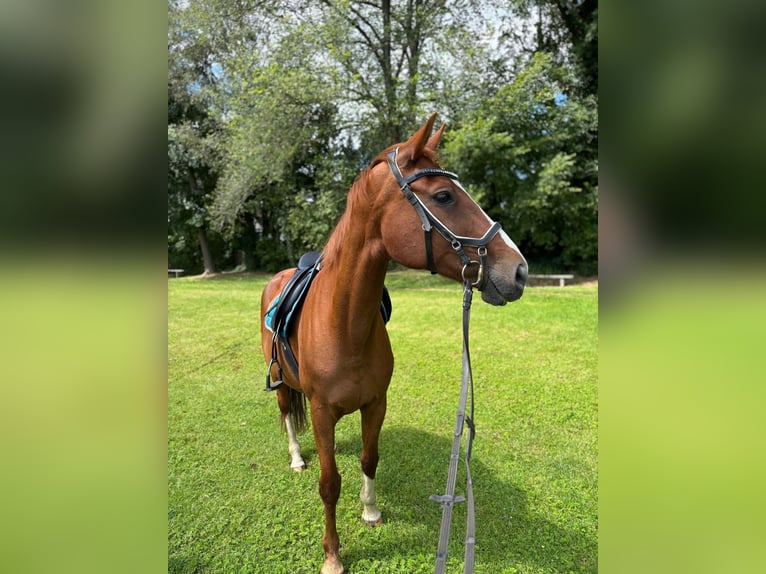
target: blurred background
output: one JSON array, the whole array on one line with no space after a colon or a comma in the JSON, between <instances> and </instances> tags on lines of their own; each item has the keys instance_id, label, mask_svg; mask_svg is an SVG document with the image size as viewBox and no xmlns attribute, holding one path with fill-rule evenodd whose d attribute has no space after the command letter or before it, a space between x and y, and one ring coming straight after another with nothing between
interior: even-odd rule
<instances>
[{"instance_id":1,"label":"blurred background","mask_svg":"<svg viewBox=\"0 0 766 574\"><path fill-rule=\"evenodd\" d=\"M143 1L0 2L0 334L0 492L0 572L157 572L166 567L166 439L165 332L166 287L163 270L164 262L166 161L165 152L166 6Z\"/></svg>"},{"instance_id":2,"label":"blurred background","mask_svg":"<svg viewBox=\"0 0 766 574\"><path fill-rule=\"evenodd\" d=\"M599 268L600 289L599 468L599 563L604 572L758 572L766 562L763 545L764 475L764 360L761 352L766 314L763 207L766 188L762 159L766 145L766 64L760 27L766 16L764 4L745 0L726 4L675 0L668 2L611 2L599 11L600 129Z\"/></svg>"}]
</instances>

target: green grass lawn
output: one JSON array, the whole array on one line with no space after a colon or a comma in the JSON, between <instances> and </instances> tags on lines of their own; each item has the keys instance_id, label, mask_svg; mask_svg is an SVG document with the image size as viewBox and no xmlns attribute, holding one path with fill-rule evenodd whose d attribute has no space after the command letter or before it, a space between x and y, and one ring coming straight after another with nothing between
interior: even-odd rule
<instances>
[{"instance_id":1,"label":"green grass lawn","mask_svg":"<svg viewBox=\"0 0 766 574\"><path fill-rule=\"evenodd\" d=\"M173 573L317 573L322 563L323 508L318 493L319 466L311 432L299 438L308 469L300 474L290 470L286 438L279 429L275 394L263 391L266 371L259 340L259 298L267 276L249 275L206 279L185 278L168 280L168 572ZM476 573L489 574L597 572L597 285L587 284L563 287L529 287L519 302L498 308L484 304L475 293L471 324L471 349L476 396L477 433L472 461L477 523ZM360 414L345 417L337 426L338 464L344 483L337 509L342 561L350 573L432 573L442 509L427 497L444 492L461 379L461 286L434 276L410 271L390 273L387 281L394 307L389 329L396 362L382 434L376 489L385 524L373 530L361 523ZM447 572L462 572L465 504L454 512ZM459 475L457 492L461 494L465 479Z\"/></svg>"}]
</instances>

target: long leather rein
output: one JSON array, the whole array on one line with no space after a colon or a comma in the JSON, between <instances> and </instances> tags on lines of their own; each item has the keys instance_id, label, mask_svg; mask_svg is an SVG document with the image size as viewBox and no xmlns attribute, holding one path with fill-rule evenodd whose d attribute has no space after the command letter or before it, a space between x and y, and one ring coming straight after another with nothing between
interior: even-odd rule
<instances>
[{"instance_id":1,"label":"long leather rein","mask_svg":"<svg viewBox=\"0 0 766 574\"><path fill-rule=\"evenodd\" d=\"M467 501L467 512L465 541L464 574L474 574L475 542L475 510L472 477L470 470L470 461L472 450L472 444L475 434L474 407L474 393L468 337L473 284L465 279L463 302L463 343L461 392L458 406L445 495L431 495L429 499L442 505L442 516L434 574L443 574L446 567L447 553L453 508L455 504ZM467 426L468 430L465 447L464 460L466 471L466 496L455 496L455 487L463 429Z\"/></svg>"},{"instance_id":2,"label":"long leather rein","mask_svg":"<svg viewBox=\"0 0 766 574\"><path fill-rule=\"evenodd\" d=\"M411 189L409 184L422 177L433 176L445 176L458 183L456 174L435 168L428 168L417 171L407 177L403 176L396 161L398 149L389 153L387 158L389 166L402 192L415 209L423 223L428 268L432 273L436 273L433 259L431 243L431 228L436 229L451 245L460 257L464 265L462 272L464 290L462 323L463 331L462 379L445 495L431 495L430 499L442 505L442 518L434 574L443 574L446 567L449 536L454 505L461 502L467 502L464 568L464 574L473 574L475 553L475 510L470 462L473 441L475 434L474 409L474 393L469 345L469 331L470 311L474 287L481 291L487 282L484 273L487 255L487 245L501 229L500 223L492 222L487 232L480 238L457 236L431 212ZM466 470L466 496L455 496L455 490L462 438L465 426L468 430L463 458ZM463 250L463 246L476 247L480 261L471 260ZM472 265L478 265L477 278L474 282L465 275Z\"/></svg>"}]
</instances>

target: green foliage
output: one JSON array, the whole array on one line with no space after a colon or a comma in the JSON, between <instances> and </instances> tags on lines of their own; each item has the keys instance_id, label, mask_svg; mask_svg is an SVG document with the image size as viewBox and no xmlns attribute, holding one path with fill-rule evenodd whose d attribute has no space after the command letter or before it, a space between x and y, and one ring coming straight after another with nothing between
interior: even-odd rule
<instances>
[{"instance_id":1,"label":"green foliage","mask_svg":"<svg viewBox=\"0 0 766 574\"><path fill-rule=\"evenodd\" d=\"M295 245L299 251L320 250L324 245L345 205L345 194L327 192L319 195L316 199L304 196L297 198L295 205L288 215L289 231Z\"/></svg>"},{"instance_id":2,"label":"green foliage","mask_svg":"<svg viewBox=\"0 0 766 574\"><path fill-rule=\"evenodd\" d=\"M280 261L293 262L303 249L320 249L341 212L347 190L362 166L382 148L406 138L432 110L451 123L445 155L462 179L522 247L532 263L569 271L596 272L597 152L595 3L588 1L573 5L545 0L518 0L510 5L462 0L378 4L343 0L305 1L169 0L168 142L169 170L169 259L201 260L197 229L207 230L214 256L220 263L243 251L249 266L269 270Z\"/></svg>"},{"instance_id":3,"label":"green foliage","mask_svg":"<svg viewBox=\"0 0 766 574\"><path fill-rule=\"evenodd\" d=\"M579 0L575 2L560 0L514 0L512 4L514 11L529 18L533 13L537 15L536 28L534 36L534 51L550 53L561 64L568 62L576 71L578 79L574 88L582 95L596 95L598 91L598 0Z\"/></svg>"},{"instance_id":4,"label":"green foliage","mask_svg":"<svg viewBox=\"0 0 766 574\"><path fill-rule=\"evenodd\" d=\"M264 238L257 242L255 248L255 255L260 269L274 273L278 271L295 265L295 259L291 258L283 243L273 239L268 238Z\"/></svg>"},{"instance_id":5,"label":"green foliage","mask_svg":"<svg viewBox=\"0 0 766 574\"><path fill-rule=\"evenodd\" d=\"M208 230L209 222L207 206L217 182L220 161L219 146L222 125L211 109L210 87L214 80L206 44L189 41L188 31L183 25L179 8L171 2L169 8L168 119L168 262L170 266L184 268L187 272L212 271L216 268L212 257L203 262L202 246L210 256L214 250L221 260L221 254L227 250L225 245L213 250ZM220 238L211 237L213 242Z\"/></svg>"},{"instance_id":6,"label":"green foliage","mask_svg":"<svg viewBox=\"0 0 766 574\"><path fill-rule=\"evenodd\" d=\"M317 491L319 465L311 432L299 437L308 469L299 475L290 470L285 434L280 433L275 396L262 391L266 365L259 351L258 314L259 296L267 277L258 275L207 280L171 279L168 285L168 572L317 572L322 561L323 510ZM477 518L477 574L573 572L597 572L597 287L586 286L529 288L521 300L500 309L475 301L471 324L471 346L476 392L477 433L472 462ZM376 488L385 523L373 530L361 523L360 421L358 413L344 418L337 426L338 466L344 482L337 510L342 559L350 572L407 573L433 571L441 512L427 496L444 491L460 383L461 286L424 272L391 272L387 280L395 309L389 328L396 362L380 444L381 456ZM447 571L460 571L465 507L456 507ZM458 474L458 492L465 478Z\"/></svg>"},{"instance_id":7,"label":"green foliage","mask_svg":"<svg viewBox=\"0 0 766 574\"><path fill-rule=\"evenodd\" d=\"M431 99L450 87L453 77L440 48L446 46L455 50L470 46L467 36L456 32L474 16L470 1L462 0L421 0L417 2L365 2L342 0L322 0L322 32L327 40L327 58L337 64L339 81L349 90L344 99L358 109L356 123L362 147L370 156L392 144L404 140L417 128L422 117L433 111Z\"/></svg>"},{"instance_id":8,"label":"green foliage","mask_svg":"<svg viewBox=\"0 0 766 574\"><path fill-rule=\"evenodd\" d=\"M537 53L512 83L503 86L470 115L458 129L448 134L444 152L447 163L475 193L489 214L501 222L534 265L535 256L585 274L595 272L597 259L597 114L594 100L590 97L580 97L571 88L574 78L566 69L555 64L549 56Z\"/></svg>"},{"instance_id":9,"label":"green foliage","mask_svg":"<svg viewBox=\"0 0 766 574\"><path fill-rule=\"evenodd\" d=\"M342 166L343 150L337 144L338 132L336 110L337 89L331 80L332 72L327 66L316 62L312 55L317 48L318 39L312 32L314 26L298 22L280 25L284 36L274 39L268 60L242 50L227 58L222 68L221 90L216 93L219 107L225 109L221 175L210 207L213 224L227 236L233 238L245 230L259 227L259 235L254 238L255 264L257 268L271 270L278 264L291 264L302 250L320 248L342 209L341 201L350 182Z\"/></svg>"},{"instance_id":10,"label":"green foliage","mask_svg":"<svg viewBox=\"0 0 766 574\"><path fill-rule=\"evenodd\" d=\"M283 204L285 195L294 194L313 183L317 159L322 158L333 135L333 107L324 86L303 69L274 64L250 75L235 96L229 96L232 117L226 124L226 159L213 206L214 214L221 228L232 229L243 209L252 210L256 218L263 215L258 210L270 211L270 207ZM228 71L235 75L236 69Z\"/></svg>"}]
</instances>

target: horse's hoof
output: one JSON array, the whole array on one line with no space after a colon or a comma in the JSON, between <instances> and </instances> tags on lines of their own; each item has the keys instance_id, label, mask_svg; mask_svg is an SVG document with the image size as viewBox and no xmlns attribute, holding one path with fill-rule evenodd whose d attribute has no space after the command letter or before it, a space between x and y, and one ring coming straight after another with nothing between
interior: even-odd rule
<instances>
[{"instance_id":1,"label":"horse's hoof","mask_svg":"<svg viewBox=\"0 0 766 574\"><path fill-rule=\"evenodd\" d=\"M383 521L382 516L378 518L377 519L368 521L369 520L363 520L364 523L371 528L374 528L383 524Z\"/></svg>"},{"instance_id":2,"label":"horse's hoof","mask_svg":"<svg viewBox=\"0 0 766 574\"><path fill-rule=\"evenodd\" d=\"M334 560L326 559L324 564L319 574L342 574L347 573L341 562L337 559Z\"/></svg>"},{"instance_id":3,"label":"horse's hoof","mask_svg":"<svg viewBox=\"0 0 766 574\"><path fill-rule=\"evenodd\" d=\"M293 467L291 467L294 472L299 473L304 472L302 471L306 470L306 465L304 464L299 466Z\"/></svg>"}]
</instances>

